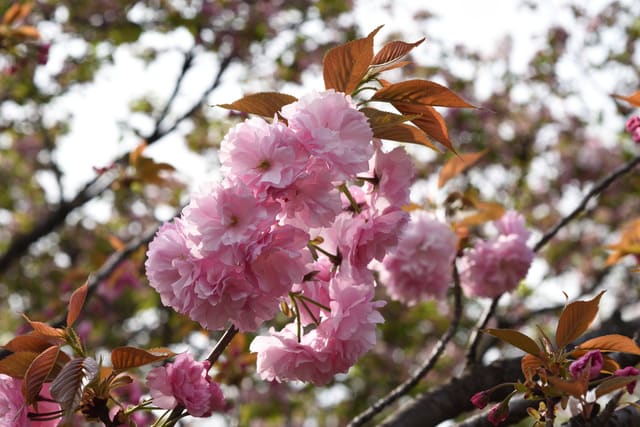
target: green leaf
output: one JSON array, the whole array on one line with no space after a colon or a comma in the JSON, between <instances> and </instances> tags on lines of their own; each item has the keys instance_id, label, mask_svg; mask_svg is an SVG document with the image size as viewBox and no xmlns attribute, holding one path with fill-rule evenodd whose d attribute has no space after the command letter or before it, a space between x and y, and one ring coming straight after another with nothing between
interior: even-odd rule
<instances>
[{"instance_id":1,"label":"green leaf","mask_svg":"<svg viewBox=\"0 0 640 427\"><path fill-rule=\"evenodd\" d=\"M568 304L561 313L556 330L555 339L558 348L563 348L567 345L581 336L589 327L595 319L597 315L599 302L605 291L601 291L594 299L587 301L578 301Z\"/></svg>"},{"instance_id":2,"label":"green leaf","mask_svg":"<svg viewBox=\"0 0 640 427\"><path fill-rule=\"evenodd\" d=\"M484 329L481 331L498 338L534 356L538 356L541 350L540 349L535 341L526 335L516 330L508 329Z\"/></svg>"}]
</instances>

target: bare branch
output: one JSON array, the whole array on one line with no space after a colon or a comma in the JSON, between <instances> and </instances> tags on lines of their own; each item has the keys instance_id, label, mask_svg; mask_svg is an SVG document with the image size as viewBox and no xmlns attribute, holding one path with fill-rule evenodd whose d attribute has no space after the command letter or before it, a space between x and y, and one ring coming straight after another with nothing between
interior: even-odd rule
<instances>
[{"instance_id":1,"label":"bare branch","mask_svg":"<svg viewBox=\"0 0 640 427\"><path fill-rule=\"evenodd\" d=\"M588 202L594 197L598 195L603 191L618 178L633 170L634 167L640 163L640 154L602 179L586 194L578 206L568 215L562 218L553 228L546 232L538 242L534 246L533 251L537 252L541 249L565 226L574 219L582 212L586 209Z\"/></svg>"},{"instance_id":2,"label":"bare branch","mask_svg":"<svg viewBox=\"0 0 640 427\"><path fill-rule=\"evenodd\" d=\"M44 236L52 232L63 223L72 211L105 192L115 182L116 174L106 174L98 176L87 182L71 201L60 203L57 208L45 216L34 228L27 232L16 234L12 239L5 253L0 256L0 274L4 273L12 264L26 252L31 245ZM211 85L205 91L198 102L190 109L176 120L171 126L165 129L160 128L162 119L157 122L156 128L146 140L148 145L152 144L175 130L180 123L195 113L200 106L204 103L211 92L219 86L222 76L236 55L230 54L222 59L217 73ZM129 155L125 154L115 161L125 165ZM168 110L167 106L163 111ZM173 97L169 102L173 102Z\"/></svg>"}]
</instances>

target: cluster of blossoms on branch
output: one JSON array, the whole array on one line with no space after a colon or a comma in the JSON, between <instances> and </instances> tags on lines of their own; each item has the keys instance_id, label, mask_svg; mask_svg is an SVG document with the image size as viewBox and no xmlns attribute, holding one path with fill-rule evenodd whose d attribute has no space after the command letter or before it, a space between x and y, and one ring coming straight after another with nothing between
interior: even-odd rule
<instances>
[{"instance_id":1,"label":"cluster of blossoms on branch","mask_svg":"<svg viewBox=\"0 0 640 427\"><path fill-rule=\"evenodd\" d=\"M411 159L401 147L385 153L380 143L374 140L366 116L356 109L349 96L331 90L310 94L282 108L281 119L277 117L270 123L260 118L246 120L230 130L220 146L224 182L201 191L183 211L181 217L163 226L150 246L146 266L150 283L160 294L162 302L212 330L224 328L230 320L240 331L254 331L265 321L273 318L287 301L295 319L281 331L270 330L269 335L256 338L250 348L258 354L258 371L263 378L277 381L298 379L319 384L328 383L336 372L344 372L375 343L375 325L383 320L377 309L384 303L374 301L374 277L368 266L373 259L381 260L394 245L409 215L400 208L408 203L409 189L413 176Z\"/></svg>"}]
</instances>

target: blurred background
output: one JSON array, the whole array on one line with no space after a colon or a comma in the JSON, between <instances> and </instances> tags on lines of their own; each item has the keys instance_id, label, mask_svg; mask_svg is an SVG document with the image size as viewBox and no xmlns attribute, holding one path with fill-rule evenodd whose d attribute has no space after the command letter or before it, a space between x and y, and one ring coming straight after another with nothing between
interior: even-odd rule
<instances>
[{"instance_id":1,"label":"blurred background","mask_svg":"<svg viewBox=\"0 0 640 427\"><path fill-rule=\"evenodd\" d=\"M476 110L442 109L454 146L460 152L489 151L476 167L437 189L438 171L446 158L423 147L407 147L415 157L418 176L412 197L417 204L441 214L456 193L521 211L534 231L533 242L578 204L596 181L635 155L637 149L623 128L634 109L610 97L612 93L628 95L640 89L640 11L635 0L564 1L560 0L476 2L472 1L314 0L271 1L199 0L38 0L13 20L4 15L0 30L0 344L26 329L20 312L38 320L53 321L62 317L70 294L105 263L109 256L174 215L188 199L189 191L208 181L219 179L217 149L227 130L245 117L215 106L258 91L280 91L296 96L322 88L322 56L330 47L363 36L384 23L376 38L376 50L389 40L427 40L411 52L412 64L387 76L397 81L404 75L442 83L482 109ZM388 321L380 330L380 344L348 373L326 388L266 383L253 377L254 363L247 350L251 335L237 337L217 369L233 408L222 425L341 425L407 377L445 331L451 318L445 301L431 301L408 309L392 301L381 312ZM638 316L638 277L629 271L635 260L628 256L612 266L606 246L619 240L620 229L638 213L639 175L632 173L613 185L537 257L534 268L515 294L500 301L496 324L512 327L544 323L565 301L564 291L573 299L607 288L602 319L618 312L624 319ZM78 328L90 347L107 349L126 344L148 347L170 345L181 351L187 343L203 356L218 335L163 307L144 277L145 245L134 246L124 261L97 286ZM461 362L470 331L488 301L466 301L463 328L433 374L417 388L418 392L448 381ZM483 355L488 362L512 353L495 345ZM0 0L0 16L13 2Z\"/></svg>"}]
</instances>

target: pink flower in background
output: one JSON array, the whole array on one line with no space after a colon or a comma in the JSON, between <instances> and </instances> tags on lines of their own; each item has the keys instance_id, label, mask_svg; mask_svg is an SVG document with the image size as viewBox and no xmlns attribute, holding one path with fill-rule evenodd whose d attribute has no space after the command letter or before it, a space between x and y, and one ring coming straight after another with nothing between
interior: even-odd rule
<instances>
[{"instance_id":1,"label":"pink flower in background","mask_svg":"<svg viewBox=\"0 0 640 427\"><path fill-rule=\"evenodd\" d=\"M220 151L221 169L224 175L240 181L249 187L257 194L265 194L269 189L274 188L280 189L289 186L305 168L308 161L308 154L297 138L294 132L281 122L268 123L262 119L252 118L233 127L222 142Z\"/></svg>"},{"instance_id":2,"label":"pink flower in background","mask_svg":"<svg viewBox=\"0 0 640 427\"><path fill-rule=\"evenodd\" d=\"M404 228L396 248L387 255L382 263L380 274L380 280L386 287L391 298L411 305L429 298L439 299L445 296L452 279L452 271L457 249L457 237L449 226L437 220L422 212L412 216L408 225Z\"/></svg>"},{"instance_id":3,"label":"pink flower in background","mask_svg":"<svg viewBox=\"0 0 640 427\"><path fill-rule=\"evenodd\" d=\"M282 116L288 120L289 127L294 130L311 155L325 161L332 176L332 181L340 181L368 170L368 162L374 151L371 141L373 134L367 120L366 116L355 108L351 101L350 97L332 90L323 92L307 94L297 101L282 108Z\"/></svg>"},{"instance_id":4,"label":"pink flower in background","mask_svg":"<svg viewBox=\"0 0 640 427\"><path fill-rule=\"evenodd\" d=\"M502 235L509 235L513 234L518 236L522 240L526 241L530 234L529 230L526 227L524 217L516 211L510 210L505 213L500 219L494 222L495 226Z\"/></svg>"},{"instance_id":5,"label":"pink flower in background","mask_svg":"<svg viewBox=\"0 0 640 427\"><path fill-rule=\"evenodd\" d=\"M639 143L640 143L640 117L638 116L633 116L627 121L626 128L627 132L631 135L634 142Z\"/></svg>"},{"instance_id":6,"label":"pink flower in background","mask_svg":"<svg viewBox=\"0 0 640 427\"><path fill-rule=\"evenodd\" d=\"M514 212L508 212L500 219L494 223L501 233L495 240L480 240L470 249L466 249L464 254L459 263L461 284L467 295L472 296L495 298L503 293L513 291L521 280L525 278L534 256L532 249L527 246L526 239L529 233L524 226L524 219L518 214Z\"/></svg>"},{"instance_id":7,"label":"pink flower in background","mask_svg":"<svg viewBox=\"0 0 640 427\"><path fill-rule=\"evenodd\" d=\"M636 376L640 375L640 370L632 366L628 366L621 369L616 370L614 373L615 376ZM628 393L633 394L634 392L637 381L633 381L626 386Z\"/></svg>"},{"instance_id":8,"label":"pink flower in background","mask_svg":"<svg viewBox=\"0 0 640 427\"><path fill-rule=\"evenodd\" d=\"M589 369L588 379L594 379L599 375L604 363L604 359L600 350L593 350L588 352L570 364L569 371L574 378L579 378L586 369Z\"/></svg>"},{"instance_id":9,"label":"pink flower in background","mask_svg":"<svg viewBox=\"0 0 640 427\"><path fill-rule=\"evenodd\" d=\"M155 405L164 409L172 409L179 405L184 406L190 415L197 417L208 417L215 411L223 410L225 404L222 392L218 384L212 381L208 374L209 362L196 362L190 354L182 353L176 357L174 362L161 367L154 368L147 374L147 383Z\"/></svg>"},{"instance_id":10,"label":"pink flower in background","mask_svg":"<svg viewBox=\"0 0 640 427\"><path fill-rule=\"evenodd\" d=\"M24 407L24 399L22 395L22 380L14 378L4 374L0 374L0 426L7 427L53 427L59 424L60 418L44 421L36 421L28 419L28 413L38 413L42 414L60 410L59 404L53 402L39 401L37 405L37 410L32 406ZM40 393L43 396L50 399L49 384L45 384Z\"/></svg>"},{"instance_id":11,"label":"pink flower in background","mask_svg":"<svg viewBox=\"0 0 640 427\"><path fill-rule=\"evenodd\" d=\"M516 235L499 236L497 240L486 241L482 240L478 241L472 249L467 249L459 263L461 284L467 295L472 296L495 298L503 293L513 291L521 280L526 276L534 256L533 251L527 246L525 242Z\"/></svg>"}]
</instances>

